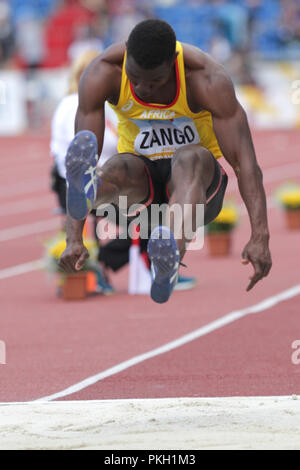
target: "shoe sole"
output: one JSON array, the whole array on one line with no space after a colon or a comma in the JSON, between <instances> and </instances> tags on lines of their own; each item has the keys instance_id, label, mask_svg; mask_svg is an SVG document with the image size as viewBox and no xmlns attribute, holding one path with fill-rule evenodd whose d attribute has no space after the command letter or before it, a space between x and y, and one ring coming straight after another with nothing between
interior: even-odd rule
<instances>
[{"instance_id":1,"label":"shoe sole","mask_svg":"<svg viewBox=\"0 0 300 470\"><path fill-rule=\"evenodd\" d=\"M87 198L84 188L84 177L85 173L91 166L94 167L97 165L97 152L98 148L96 135L89 131L80 131L73 139L68 149L66 159L67 184L68 188L67 193L67 209L69 214L76 219L83 220L86 216L91 208L88 207Z\"/></svg>"},{"instance_id":2,"label":"shoe sole","mask_svg":"<svg viewBox=\"0 0 300 470\"><path fill-rule=\"evenodd\" d=\"M152 284L150 293L152 300L158 303L163 303L167 302L172 292L170 282L173 274L176 263L179 267L179 254L177 244L172 234L169 229L162 227L157 227L152 233L148 245L148 255L155 272L155 278ZM165 237L169 235L169 239Z\"/></svg>"}]
</instances>

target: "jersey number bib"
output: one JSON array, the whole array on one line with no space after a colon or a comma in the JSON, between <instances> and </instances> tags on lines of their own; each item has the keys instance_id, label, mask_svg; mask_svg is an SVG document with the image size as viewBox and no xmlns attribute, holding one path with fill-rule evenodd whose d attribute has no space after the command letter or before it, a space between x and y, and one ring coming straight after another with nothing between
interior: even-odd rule
<instances>
[{"instance_id":1,"label":"jersey number bib","mask_svg":"<svg viewBox=\"0 0 300 470\"><path fill-rule=\"evenodd\" d=\"M170 120L140 120L134 119L133 121L139 129L139 131L135 139L134 147L137 154L143 155L153 160L164 158L171 158L176 150L182 146L201 143L198 132L193 120L185 117L181 117Z\"/></svg>"}]
</instances>

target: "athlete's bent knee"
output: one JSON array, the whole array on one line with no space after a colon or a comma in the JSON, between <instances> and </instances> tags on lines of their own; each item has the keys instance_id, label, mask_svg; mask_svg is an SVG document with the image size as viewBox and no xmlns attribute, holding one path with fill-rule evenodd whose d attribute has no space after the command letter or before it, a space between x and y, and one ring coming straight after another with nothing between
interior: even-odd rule
<instances>
[{"instance_id":1,"label":"athlete's bent knee","mask_svg":"<svg viewBox=\"0 0 300 470\"><path fill-rule=\"evenodd\" d=\"M120 189L130 188L133 185L139 183L145 174L144 163L138 160L135 156L127 155L118 155L108 160L99 171L99 176L101 176L117 186Z\"/></svg>"},{"instance_id":2,"label":"athlete's bent knee","mask_svg":"<svg viewBox=\"0 0 300 470\"><path fill-rule=\"evenodd\" d=\"M173 167L178 165L186 170L190 169L194 171L203 169L212 159L210 152L204 147L197 145L193 144L181 148L176 151L173 162Z\"/></svg>"}]
</instances>

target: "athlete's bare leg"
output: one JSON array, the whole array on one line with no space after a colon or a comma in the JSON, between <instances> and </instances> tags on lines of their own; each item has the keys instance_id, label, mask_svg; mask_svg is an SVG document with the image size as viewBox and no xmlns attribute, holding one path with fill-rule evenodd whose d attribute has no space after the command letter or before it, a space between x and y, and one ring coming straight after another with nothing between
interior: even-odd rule
<instances>
[{"instance_id":1,"label":"athlete's bare leg","mask_svg":"<svg viewBox=\"0 0 300 470\"><path fill-rule=\"evenodd\" d=\"M97 169L96 154L97 144L95 135L88 131L82 131L76 135L69 148L66 160L68 189L67 247L60 260L60 266L67 272L81 269L88 255L82 240L82 233L84 220L90 210L101 204L118 203L118 197L127 196L127 206L144 201L148 193L148 177L145 163L133 155L127 154L119 155L109 160L101 169ZM195 145L190 145L179 150L175 153L169 190L171 195L170 205L175 204L179 205L183 214L185 204L190 204L192 208L191 217L198 204L205 204L206 192L213 178L213 162L211 156L207 150ZM164 226L158 227L152 232L148 246L148 254L151 261L152 278L151 297L156 302L162 303L168 300L177 282L179 262L185 251L186 240L182 230L182 236L174 240L174 233L175 220L170 220L170 228ZM184 229L184 219L182 225Z\"/></svg>"},{"instance_id":2,"label":"athlete's bare leg","mask_svg":"<svg viewBox=\"0 0 300 470\"><path fill-rule=\"evenodd\" d=\"M206 149L197 145L189 145L178 150L174 155L172 163L172 172L171 179L169 183L169 191L171 195L169 203L170 211L170 227L163 226L154 229L151 235L148 245L148 253L151 263L152 279L152 283L150 295L155 302L162 303L166 302L171 295L177 282L179 265L180 261L183 257L186 249L186 244L192 240L187 239L185 231L187 220L193 232L196 232L196 214L197 204L206 204L206 193L208 188L212 182L214 174L214 163L211 155ZM178 220L176 220L176 211L171 210L176 204L178 208L181 226L178 234ZM186 211L187 206L191 211ZM204 222L200 220L198 223Z\"/></svg>"},{"instance_id":3,"label":"athlete's bare leg","mask_svg":"<svg viewBox=\"0 0 300 470\"><path fill-rule=\"evenodd\" d=\"M127 203L129 207L134 203L139 203L146 199L148 192L148 177L145 164L134 155L127 154L117 155L107 162L100 170L97 166L97 140L95 134L90 131L79 131L69 146L66 158L67 178L67 216L66 220L67 246L59 261L60 268L66 272L75 272L82 269L89 255L83 241L83 230L86 218L91 210L101 204L118 203L118 196L127 196Z\"/></svg>"},{"instance_id":4,"label":"athlete's bare leg","mask_svg":"<svg viewBox=\"0 0 300 470\"><path fill-rule=\"evenodd\" d=\"M98 168L97 163L98 142L95 134L86 130L76 134L68 149L66 158L67 196L67 208L68 214L72 219L80 221L84 220L90 211L99 205L105 203L117 203L116 199L120 196L127 196L128 206L142 201L146 198L148 189L148 182L145 164L135 156L130 154L119 154L109 159L102 168Z\"/></svg>"},{"instance_id":5,"label":"athlete's bare leg","mask_svg":"<svg viewBox=\"0 0 300 470\"><path fill-rule=\"evenodd\" d=\"M205 210L206 198L206 193L213 180L214 172L214 165L212 157L207 149L198 145L188 145L178 150L173 157L172 168L172 175L169 185L170 199L169 204L170 208L174 204L179 205L181 209L181 214L186 215L182 220L182 226L180 231L181 237L176 236L174 215L176 212L170 211L170 228L174 234L180 254L180 258L183 258L186 248L186 244L191 241L186 238L184 227L190 226L195 234L198 227L196 227L196 208L197 204L203 204ZM191 211L186 209L191 207ZM187 218L190 219L187 224Z\"/></svg>"},{"instance_id":6,"label":"athlete's bare leg","mask_svg":"<svg viewBox=\"0 0 300 470\"><path fill-rule=\"evenodd\" d=\"M145 163L134 155L130 154L117 154L109 159L102 167L97 169L97 175L101 180L102 184L98 189L96 199L94 206L96 208L102 204L117 204L120 196L127 196L128 207L145 200L148 193L148 177L146 171Z\"/></svg>"}]
</instances>

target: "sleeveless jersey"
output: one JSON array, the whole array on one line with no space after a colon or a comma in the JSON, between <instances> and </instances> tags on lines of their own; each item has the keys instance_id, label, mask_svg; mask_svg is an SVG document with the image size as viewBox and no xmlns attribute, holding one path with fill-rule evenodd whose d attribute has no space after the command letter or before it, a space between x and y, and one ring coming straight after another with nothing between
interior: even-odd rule
<instances>
[{"instance_id":1,"label":"sleeveless jersey","mask_svg":"<svg viewBox=\"0 0 300 470\"><path fill-rule=\"evenodd\" d=\"M181 43L177 42L176 48L178 55L176 61L177 92L175 98L171 104L167 105L143 102L137 97L125 71L126 51L123 62L121 88L118 105L110 105L116 113L119 121L118 126L119 137L118 148L118 153L131 153L144 156L152 160L172 158L175 151L182 146L190 144L198 144L207 148L217 159L222 156L213 128L211 113L205 110L194 114L189 108L187 101L183 52Z\"/></svg>"}]
</instances>

